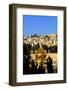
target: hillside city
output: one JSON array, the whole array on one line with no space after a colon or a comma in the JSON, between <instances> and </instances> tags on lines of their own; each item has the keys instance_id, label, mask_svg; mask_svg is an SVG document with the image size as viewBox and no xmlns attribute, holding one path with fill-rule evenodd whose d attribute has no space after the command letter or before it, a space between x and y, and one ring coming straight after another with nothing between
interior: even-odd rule
<instances>
[{"instance_id":1,"label":"hillside city","mask_svg":"<svg viewBox=\"0 0 68 90\"><path fill-rule=\"evenodd\" d=\"M25 36L24 35L23 42L23 47L24 51L23 49L24 57L24 63L23 67L27 68L22 71L24 71L23 74L33 74L42 73L43 70L45 74L46 73L57 73L57 46L58 42L57 38L57 34L51 34L45 35L41 35L33 34L35 35ZM42 63L42 70L40 71L39 69L41 65ZM35 69L33 68L35 67L36 69L36 70L37 71L33 72ZM35 66L35 64L36 63L37 66ZM28 61L28 63L25 62ZM49 60L51 61L48 61Z\"/></svg>"},{"instance_id":2,"label":"hillside city","mask_svg":"<svg viewBox=\"0 0 68 90\"><path fill-rule=\"evenodd\" d=\"M56 34L52 34L46 35L38 36L35 34L36 35L32 35L30 36L24 37L24 43L29 44L33 46L33 45L37 45L39 42L43 45L47 45L48 47L51 46L56 46L57 44L57 35Z\"/></svg>"}]
</instances>

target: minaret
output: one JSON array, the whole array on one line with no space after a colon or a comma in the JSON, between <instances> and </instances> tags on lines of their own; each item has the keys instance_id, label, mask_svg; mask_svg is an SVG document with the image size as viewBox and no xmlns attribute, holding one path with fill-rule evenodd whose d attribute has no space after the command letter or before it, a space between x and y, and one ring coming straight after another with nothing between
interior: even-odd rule
<instances>
[{"instance_id":1,"label":"minaret","mask_svg":"<svg viewBox=\"0 0 68 90\"><path fill-rule=\"evenodd\" d=\"M39 42L39 45L41 49L42 47L41 42Z\"/></svg>"},{"instance_id":2,"label":"minaret","mask_svg":"<svg viewBox=\"0 0 68 90\"><path fill-rule=\"evenodd\" d=\"M48 50L48 57L50 57L50 50Z\"/></svg>"}]
</instances>

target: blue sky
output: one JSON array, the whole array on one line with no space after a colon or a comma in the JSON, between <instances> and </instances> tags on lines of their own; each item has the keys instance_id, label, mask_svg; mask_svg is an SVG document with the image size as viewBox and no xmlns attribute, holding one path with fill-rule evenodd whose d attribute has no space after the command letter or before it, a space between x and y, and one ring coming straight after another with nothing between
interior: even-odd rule
<instances>
[{"instance_id":1,"label":"blue sky","mask_svg":"<svg viewBox=\"0 0 68 90\"><path fill-rule=\"evenodd\" d=\"M23 19L24 25L23 23L24 27L24 35L27 36L31 35L32 33L32 35L37 34L38 35L51 34L57 33L57 16L44 16L30 15L24 15L23 17L24 21Z\"/></svg>"}]
</instances>

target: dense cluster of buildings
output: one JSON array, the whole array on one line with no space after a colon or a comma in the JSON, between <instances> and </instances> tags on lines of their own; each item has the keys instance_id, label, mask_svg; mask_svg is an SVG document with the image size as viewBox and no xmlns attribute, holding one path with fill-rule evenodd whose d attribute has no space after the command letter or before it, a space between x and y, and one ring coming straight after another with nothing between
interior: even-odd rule
<instances>
[{"instance_id":1,"label":"dense cluster of buildings","mask_svg":"<svg viewBox=\"0 0 68 90\"><path fill-rule=\"evenodd\" d=\"M48 47L51 46L57 46L57 34L50 34L46 35L38 36L36 35L32 36L24 37L24 43L28 44L32 45L30 46L37 45L39 43L41 43L43 45L47 45Z\"/></svg>"},{"instance_id":2,"label":"dense cluster of buildings","mask_svg":"<svg viewBox=\"0 0 68 90\"><path fill-rule=\"evenodd\" d=\"M28 36L23 38L24 42L24 47L23 45L24 51L24 72L22 73L27 74L32 74L47 73L56 73L57 71L57 49L56 51L57 43L58 43L57 40L57 34L49 34L47 35L43 35L37 36L39 35ZM42 47L44 46L48 47L45 49ZM36 47L39 45L39 46L37 49ZM29 61L28 62L28 63L25 62Z\"/></svg>"}]
</instances>

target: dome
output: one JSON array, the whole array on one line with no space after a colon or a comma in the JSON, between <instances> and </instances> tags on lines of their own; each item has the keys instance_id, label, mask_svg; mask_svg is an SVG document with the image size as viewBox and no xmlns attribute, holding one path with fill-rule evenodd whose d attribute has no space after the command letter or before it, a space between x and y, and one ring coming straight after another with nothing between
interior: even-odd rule
<instances>
[{"instance_id":1,"label":"dome","mask_svg":"<svg viewBox=\"0 0 68 90\"><path fill-rule=\"evenodd\" d=\"M45 50L41 47L37 50L36 54L36 58L38 59L41 58L39 59L44 59L47 55L46 51L43 51Z\"/></svg>"}]
</instances>

